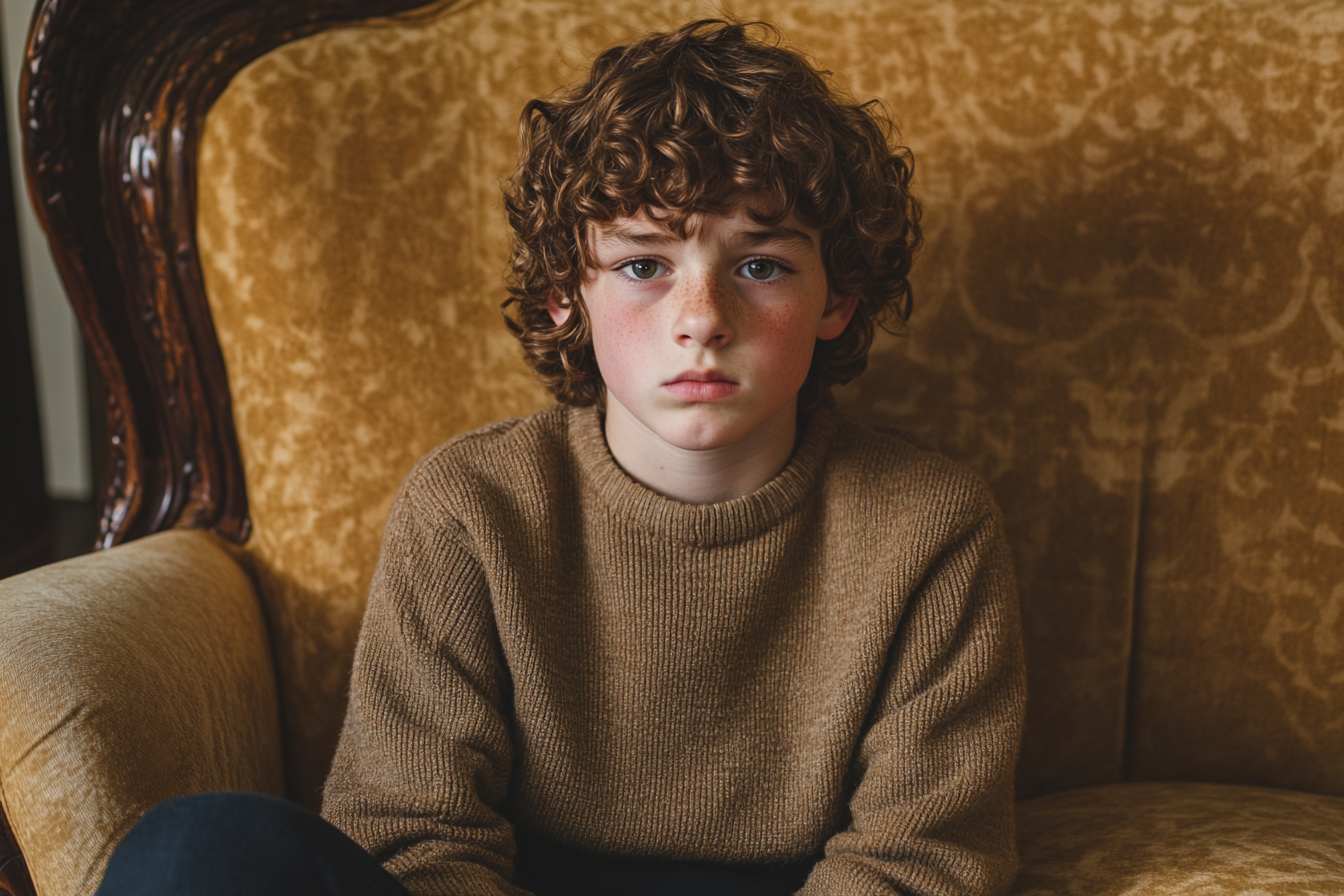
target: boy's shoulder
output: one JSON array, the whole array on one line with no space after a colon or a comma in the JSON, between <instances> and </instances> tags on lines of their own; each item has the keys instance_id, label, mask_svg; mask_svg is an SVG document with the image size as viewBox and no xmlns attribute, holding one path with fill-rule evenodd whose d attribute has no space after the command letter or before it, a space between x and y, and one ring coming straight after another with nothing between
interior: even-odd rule
<instances>
[{"instance_id":1,"label":"boy's shoulder","mask_svg":"<svg viewBox=\"0 0 1344 896\"><path fill-rule=\"evenodd\" d=\"M473 485L532 478L539 474L538 465L549 466L557 462L562 454L557 449L567 443L567 414L564 405L554 404L527 415L500 420L450 438L420 458L407 476L403 491L456 492Z\"/></svg>"},{"instance_id":2,"label":"boy's shoulder","mask_svg":"<svg viewBox=\"0 0 1344 896\"><path fill-rule=\"evenodd\" d=\"M892 513L904 516L911 514L969 518L999 513L987 483L976 472L942 453L911 433L894 427L863 421L844 413L838 413L837 427L827 466L826 487L847 496L849 500L873 507L880 505L888 507Z\"/></svg>"},{"instance_id":3,"label":"boy's shoulder","mask_svg":"<svg viewBox=\"0 0 1344 896\"><path fill-rule=\"evenodd\" d=\"M422 457L407 476L398 502L434 517L450 516L472 529L471 519L498 521L514 517L537 521L578 487L579 461L575 451L606 451L586 442L600 438L600 427L590 427L596 435L576 426L575 409L557 403L525 416L505 419L453 437ZM906 431L861 420L844 412L829 410L819 413L831 418L820 427L826 434L817 445L820 474L813 480L825 503L865 521L862 525L907 524L921 519L956 530L985 515L998 513L988 487L977 474Z\"/></svg>"},{"instance_id":4,"label":"boy's shoulder","mask_svg":"<svg viewBox=\"0 0 1344 896\"><path fill-rule=\"evenodd\" d=\"M416 466L457 462L474 463L504 462L498 452L505 447L515 448L536 447L564 437L567 426L567 407L555 402L529 414L499 420L451 437L426 454Z\"/></svg>"}]
</instances>

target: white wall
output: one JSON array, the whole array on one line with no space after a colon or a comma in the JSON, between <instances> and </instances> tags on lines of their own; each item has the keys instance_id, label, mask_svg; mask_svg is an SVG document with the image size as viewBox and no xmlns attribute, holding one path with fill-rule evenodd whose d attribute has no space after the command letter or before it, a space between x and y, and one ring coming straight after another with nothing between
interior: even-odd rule
<instances>
[{"instance_id":1,"label":"white wall","mask_svg":"<svg viewBox=\"0 0 1344 896\"><path fill-rule=\"evenodd\" d=\"M92 496L91 466L89 453L83 347L77 324L51 258L47 241L33 215L23 177L19 132L19 75L29 23L35 6L34 0L2 0L0 55L7 109L12 173L19 224L19 236L27 298L27 315L33 349L48 494L55 498L85 500Z\"/></svg>"}]
</instances>

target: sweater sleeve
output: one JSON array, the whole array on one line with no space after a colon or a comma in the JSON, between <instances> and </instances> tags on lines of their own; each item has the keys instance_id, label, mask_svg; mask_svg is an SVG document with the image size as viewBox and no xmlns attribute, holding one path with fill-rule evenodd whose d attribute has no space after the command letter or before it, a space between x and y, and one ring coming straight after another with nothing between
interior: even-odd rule
<instances>
[{"instance_id":1,"label":"sweater sleeve","mask_svg":"<svg viewBox=\"0 0 1344 896\"><path fill-rule=\"evenodd\" d=\"M389 518L354 659L349 706L325 793L321 813L376 858L414 894L523 895L510 884L514 847L511 827L496 809L506 795L512 759L507 709L508 681L499 646L485 576L458 523L433 501L433 483L422 471L408 480Z\"/></svg>"},{"instance_id":2,"label":"sweater sleeve","mask_svg":"<svg viewBox=\"0 0 1344 896\"><path fill-rule=\"evenodd\" d=\"M801 893L805 896L860 896L886 894L929 896L994 896L1006 892L1016 872L1013 784L1025 704L1025 682L1014 575L996 511L986 494L982 510L937 557L906 604L867 731L854 758L855 789L850 800L850 824L831 838Z\"/></svg>"}]
</instances>

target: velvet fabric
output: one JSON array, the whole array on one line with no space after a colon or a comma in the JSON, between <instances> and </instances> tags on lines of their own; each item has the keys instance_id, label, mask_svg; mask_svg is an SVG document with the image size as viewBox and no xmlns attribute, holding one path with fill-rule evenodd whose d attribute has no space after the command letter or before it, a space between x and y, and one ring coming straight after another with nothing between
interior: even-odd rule
<instances>
[{"instance_id":1,"label":"velvet fabric","mask_svg":"<svg viewBox=\"0 0 1344 896\"><path fill-rule=\"evenodd\" d=\"M927 242L913 272L917 312L902 336L879 335L867 374L840 392L840 404L872 423L907 429L982 474L1001 504L1019 578L1031 697L1019 781L1024 893L1337 892L1340 795L1344 795L1344 246L1344 1L1260 0L730 0L722 6L679 0L473 0L320 34L276 49L237 75L210 113L199 156L198 238L212 312L228 370L256 533L235 553L203 534L171 533L0 584L0 794L43 896L91 892L110 847L157 798L197 789L281 790L274 689L279 688L287 795L315 807L342 717L352 648L390 501L415 459L452 434L547 403L497 316L507 246L498 188L516 156L516 117L525 101L579 77L592 54L620 39L720 10L769 19L858 97L888 103L914 153ZM1185 780L1255 786L1224 789L1114 782Z\"/></svg>"},{"instance_id":2,"label":"velvet fabric","mask_svg":"<svg viewBox=\"0 0 1344 896\"><path fill-rule=\"evenodd\" d=\"M1344 290L1338 246L1344 244L1343 3L1136 2L738 2L727 5L738 16L768 18L858 97L888 103L916 157L915 189L924 202L927 245L915 266L916 313L903 337L880 336L868 371L840 400L867 420L906 428L982 473L1002 504L1020 578L1032 695L1020 782L1024 795L1130 778L1194 778L1344 792L1344 405ZM238 75L211 112L201 154L199 234L212 306L232 385L256 533L244 550L276 626L292 795L311 804L335 742L351 646L390 498L414 458L451 434L544 403L497 315L506 248L498 186L516 154L516 119L524 101L578 77L594 52L624 37L715 12L709 4L615 0L478 0L405 21L333 31L277 49Z\"/></svg>"},{"instance_id":3,"label":"velvet fabric","mask_svg":"<svg viewBox=\"0 0 1344 896\"><path fill-rule=\"evenodd\" d=\"M146 810L165 798L207 790L234 789L280 794L283 786L277 697L266 627L257 593L227 546L214 536L200 531L173 531L153 535L111 550L64 561L0 582L0 798L41 896L93 893L114 847Z\"/></svg>"},{"instance_id":4,"label":"velvet fabric","mask_svg":"<svg viewBox=\"0 0 1344 896\"><path fill-rule=\"evenodd\" d=\"M1011 896L1214 896L1238 894L1344 894L1344 798L1275 789L1190 783L1127 783L1074 790L1023 801L1018 806L1018 830L1022 869Z\"/></svg>"}]
</instances>

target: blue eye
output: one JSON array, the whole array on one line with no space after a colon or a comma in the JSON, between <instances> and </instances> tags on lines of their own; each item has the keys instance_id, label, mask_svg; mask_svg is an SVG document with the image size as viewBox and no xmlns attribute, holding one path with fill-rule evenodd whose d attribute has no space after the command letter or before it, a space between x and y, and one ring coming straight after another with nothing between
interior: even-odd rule
<instances>
[{"instance_id":1,"label":"blue eye","mask_svg":"<svg viewBox=\"0 0 1344 896\"><path fill-rule=\"evenodd\" d=\"M657 261L650 259L641 259L627 263L623 268L634 278L640 280L647 280L651 279L657 275L660 265Z\"/></svg>"},{"instance_id":2,"label":"blue eye","mask_svg":"<svg viewBox=\"0 0 1344 896\"><path fill-rule=\"evenodd\" d=\"M775 262L765 259L756 259L746 263L741 269L749 279L761 281L770 280L782 272L782 266Z\"/></svg>"}]
</instances>

